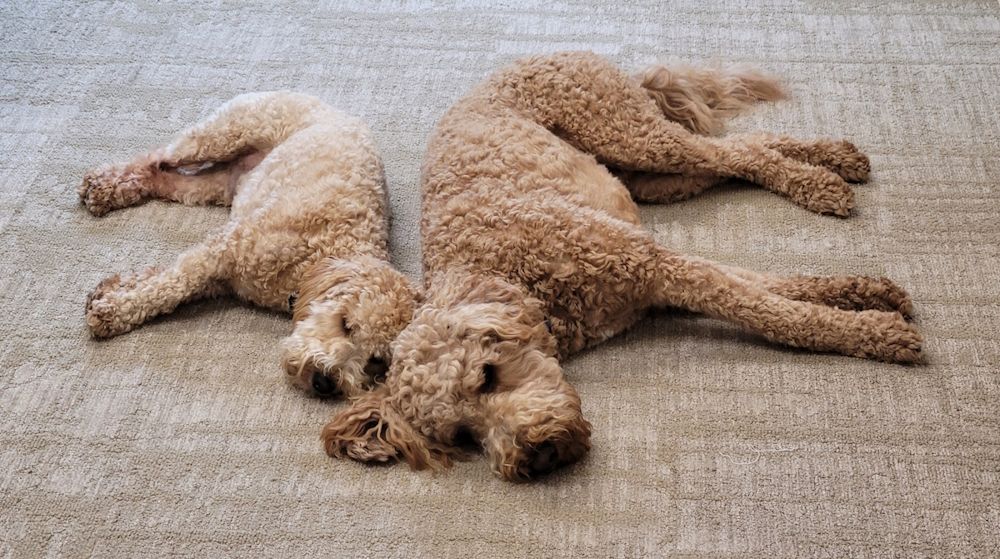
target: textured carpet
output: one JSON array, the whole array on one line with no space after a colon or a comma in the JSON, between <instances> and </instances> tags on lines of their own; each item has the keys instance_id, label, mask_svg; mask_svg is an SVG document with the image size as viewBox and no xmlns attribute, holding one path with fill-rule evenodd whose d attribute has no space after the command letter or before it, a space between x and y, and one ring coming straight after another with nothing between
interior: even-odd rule
<instances>
[{"instance_id":1,"label":"textured carpet","mask_svg":"<svg viewBox=\"0 0 1000 559\"><path fill-rule=\"evenodd\" d=\"M494 2L276 3L120 4L52 1L0 3L0 498L0 556L277 556L479 557L996 556L1000 553L1000 17L998 2L701 2ZM394 210L394 259L410 276L419 277L418 173L427 134L448 105L490 71L519 55L573 48L594 49L633 69L660 59L751 63L786 77L794 97L733 122L732 129L851 137L872 156L874 181L857 189L857 213L847 220L815 216L764 190L724 187L687 203L643 208L644 219L663 243L690 253L771 272L886 274L912 290L930 364L907 367L781 349L711 319L663 315L565 364L595 428L594 449L584 462L540 483L515 485L496 480L481 459L436 476L399 467L370 467L326 458L318 442L318 431L337 405L308 399L285 385L275 342L289 330L289 319L226 300L194 305L125 336L105 342L90 341L82 320L83 296L106 274L166 261L225 221L226 210L152 203L96 220L78 206L74 190L85 169L153 147L238 92L283 88L311 92L370 121L384 154Z\"/></svg>"}]
</instances>

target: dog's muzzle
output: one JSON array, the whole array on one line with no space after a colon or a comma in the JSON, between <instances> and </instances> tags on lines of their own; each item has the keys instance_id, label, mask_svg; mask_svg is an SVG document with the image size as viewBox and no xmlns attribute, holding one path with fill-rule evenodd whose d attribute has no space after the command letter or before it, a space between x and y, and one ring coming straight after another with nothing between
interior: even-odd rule
<instances>
[{"instance_id":1,"label":"dog's muzzle","mask_svg":"<svg viewBox=\"0 0 1000 559\"><path fill-rule=\"evenodd\" d=\"M556 444L550 441L545 441L533 447L524 460L525 466L531 477L535 477L549 473L562 465L559 460L559 454Z\"/></svg>"},{"instance_id":2,"label":"dog's muzzle","mask_svg":"<svg viewBox=\"0 0 1000 559\"><path fill-rule=\"evenodd\" d=\"M316 372L312 374L311 385L316 394L323 397L327 397L335 395L339 392L338 388L335 382L322 372Z\"/></svg>"}]
</instances>

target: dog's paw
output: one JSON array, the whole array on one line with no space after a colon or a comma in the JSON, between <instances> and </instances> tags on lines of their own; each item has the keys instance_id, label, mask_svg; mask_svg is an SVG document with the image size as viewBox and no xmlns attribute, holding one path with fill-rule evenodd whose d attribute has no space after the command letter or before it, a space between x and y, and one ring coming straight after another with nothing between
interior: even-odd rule
<instances>
[{"instance_id":1,"label":"dog's paw","mask_svg":"<svg viewBox=\"0 0 1000 559\"><path fill-rule=\"evenodd\" d=\"M886 351L883 355L883 359L890 362L899 363L916 363L922 361L922 352L921 354L923 340L921 335L909 324L904 323L905 327L901 326L890 331L885 346Z\"/></svg>"},{"instance_id":2,"label":"dog's paw","mask_svg":"<svg viewBox=\"0 0 1000 559\"><path fill-rule=\"evenodd\" d=\"M87 297L85 308L87 324L93 336L99 338L111 337L128 331L130 327L122 320L119 311L120 302L119 291L123 288L121 276L117 274L101 281L98 285Z\"/></svg>"},{"instance_id":3,"label":"dog's paw","mask_svg":"<svg viewBox=\"0 0 1000 559\"><path fill-rule=\"evenodd\" d=\"M826 166L846 181L856 183L867 182L870 175L871 169L869 158L852 143L846 140L832 141L827 147L829 160Z\"/></svg>"},{"instance_id":4,"label":"dog's paw","mask_svg":"<svg viewBox=\"0 0 1000 559\"><path fill-rule=\"evenodd\" d=\"M837 174L818 168L819 173L812 173L807 176L793 177L792 180L799 183L792 194L793 199L808 209L817 213L833 215L840 217L848 217L854 205L853 192L849 185Z\"/></svg>"},{"instance_id":5,"label":"dog's paw","mask_svg":"<svg viewBox=\"0 0 1000 559\"><path fill-rule=\"evenodd\" d=\"M151 268L140 274L117 274L102 280L86 298L85 310L86 322L93 336L97 338L107 338L122 334L131 330L142 321L137 311L127 297L129 292L135 289L141 279L155 273L156 268Z\"/></svg>"},{"instance_id":6,"label":"dog's paw","mask_svg":"<svg viewBox=\"0 0 1000 559\"><path fill-rule=\"evenodd\" d=\"M905 290L887 278L870 278L866 277L859 288L868 303L868 309L896 312L908 319L913 317L913 307L912 300Z\"/></svg>"},{"instance_id":7,"label":"dog's paw","mask_svg":"<svg viewBox=\"0 0 1000 559\"><path fill-rule=\"evenodd\" d=\"M923 338L913 326L904 320L900 314L895 312L865 311L860 313L868 323L870 335L868 342L863 344L855 355L893 363L919 363L922 359L922 348Z\"/></svg>"},{"instance_id":8,"label":"dog's paw","mask_svg":"<svg viewBox=\"0 0 1000 559\"><path fill-rule=\"evenodd\" d=\"M151 174L147 168L131 166L107 166L88 172L84 177L78 189L80 200L91 213L96 216L101 216L113 210L134 205L141 201L146 190L146 182Z\"/></svg>"},{"instance_id":9,"label":"dog's paw","mask_svg":"<svg viewBox=\"0 0 1000 559\"><path fill-rule=\"evenodd\" d=\"M815 301L844 310L853 311L873 310L898 313L905 318L912 317L913 308L912 301L906 291L887 278L880 278L861 276L806 278L804 286L807 290L814 284L817 295Z\"/></svg>"}]
</instances>

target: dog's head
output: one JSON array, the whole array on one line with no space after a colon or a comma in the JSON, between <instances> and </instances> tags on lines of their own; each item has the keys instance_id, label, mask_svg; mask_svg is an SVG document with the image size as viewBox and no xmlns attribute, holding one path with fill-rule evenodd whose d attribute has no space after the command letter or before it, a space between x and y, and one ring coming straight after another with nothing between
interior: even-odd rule
<instances>
[{"instance_id":1,"label":"dog's head","mask_svg":"<svg viewBox=\"0 0 1000 559\"><path fill-rule=\"evenodd\" d=\"M509 283L493 278L479 278L463 287L432 285L435 298L415 313L412 321L393 344L393 361L385 386L360 397L346 410L336 415L322 435L328 453L364 461L406 460L415 469L445 467L460 449L458 443L469 438L477 442L489 457L494 471L507 480L522 480L541 475L561 465L579 460L589 449L590 425L582 416L580 399L575 389L566 382L555 355L555 340L547 329L540 301L528 297Z\"/></svg>"},{"instance_id":2,"label":"dog's head","mask_svg":"<svg viewBox=\"0 0 1000 559\"><path fill-rule=\"evenodd\" d=\"M419 297L405 276L383 261L368 256L350 260L327 258L320 260L304 274L293 309L294 331L282 341L283 366L294 384L319 396L328 397L343 394L354 396L370 388L386 374L390 357L389 344L409 322Z\"/></svg>"}]
</instances>

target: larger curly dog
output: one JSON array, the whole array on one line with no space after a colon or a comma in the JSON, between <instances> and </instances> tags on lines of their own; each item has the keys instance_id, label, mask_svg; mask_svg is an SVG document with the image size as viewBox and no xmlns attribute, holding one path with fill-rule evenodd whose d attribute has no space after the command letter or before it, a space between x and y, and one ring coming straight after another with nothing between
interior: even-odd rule
<instances>
[{"instance_id":1,"label":"larger curly dog","mask_svg":"<svg viewBox=\"0 0 1000 559\"><path fill-rule=\"evenodd\" d=\"M922 338L904 318L911 310L908 296L888 280L857 277L771 277L681 255L659 246L641 226L631 195L641 200L672 200L688 196L729 176L745 179L785 195L813 211L847 215L852 193L845 180L865 180L868 160L846 141L805 141L777 136L733 136L720 139L692 133L713 130L724 115L752 101L780 95L777 85L758 75L655 68L634 80L595 54L567 53L525 59L496 74L453 107L441 121L429 147L423 171L423 241L427 300L393 344L393 362L385 385L361 397L328 424L323 434L327 452L368 462L405 458L414 469L443 466L456 454L455 441L470 436L484 447L495 472L507 479L525 479L578 459L589 449L590 424L582 417L579 395L565 379L557 360L627 329L650 307L678 307L734 322L773 341L797 347L894 362L917 360ZM608 167L624 169L625 184L610 173Z\"/></svg>"},{"instance_id":2,"label":"larger curly dog","mask_svg":"<svg viewBox=\"0 0 1000 559\"><path fill-rule=\"evenodd\" d=\"M201 243L180 255L170 267L104 279L87 299L86 321L96 338L121 334L190 300L229 293L263 307L293 312L294 332L283 343L285 369L296 384L319 395L356 394L370 387L389 357L389 344L411 318L416 296L407 279L389 265L385 183L382 166L369 130L359 119L340 113L312 97L288 92L244 94L223 105L212 116L178 135L172 143L125 164L104 167L86 175L79 190L81 200L95 216L154 197L189 204L231 205L230 222Z\"/></svg>"}]
</instances>

